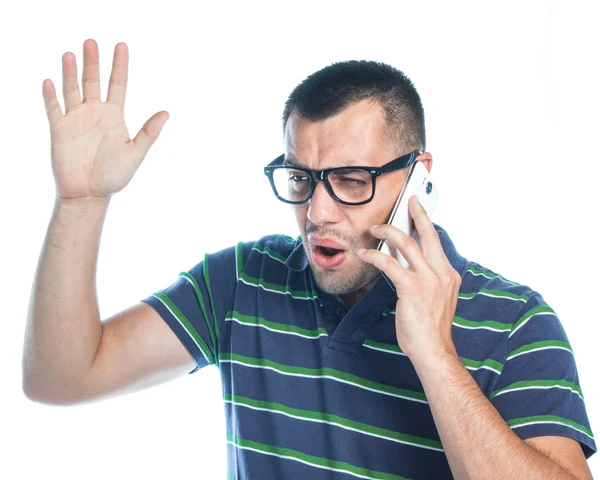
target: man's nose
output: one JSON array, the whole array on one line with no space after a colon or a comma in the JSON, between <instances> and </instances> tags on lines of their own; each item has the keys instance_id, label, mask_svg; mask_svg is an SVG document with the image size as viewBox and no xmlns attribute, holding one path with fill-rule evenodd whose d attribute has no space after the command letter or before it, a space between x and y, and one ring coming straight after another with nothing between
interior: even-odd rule
<instances>
[{"instance_id":1,"label":"man's nose","mask_svg":"<svg viewBox=\"0 0 600 480\"><path fill-rule=\"evenodd\" d=\"M327 190L323 182L319 181L316 185L311 199L308 201L309 207L307 215L309 220L316 225L323 225L329 223L338 223L341 219L341 212L340 205L330 194Z\"/></svg>"}]
</instances>

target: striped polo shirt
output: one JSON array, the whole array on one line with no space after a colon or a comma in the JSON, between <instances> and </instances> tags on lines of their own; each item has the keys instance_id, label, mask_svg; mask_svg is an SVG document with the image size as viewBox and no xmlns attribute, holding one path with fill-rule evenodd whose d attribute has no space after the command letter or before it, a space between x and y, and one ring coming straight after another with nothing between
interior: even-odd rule
<instances>
[{"instance_id":1,"label":"striped polo shirt","mask_svg":"<svg viewBox=\"0 0 600 480\"><path fill-rule=\"evenodd\" d=\"M179 277L174 284L143 300L159 313L197 362L197 369L213 364L220 370L226 421L228 479L253 480L416 479L453 478L421 383L408 357L398 347L395 331L396 294L383 278L350 310L337 295L328 294L318 288L300 240L277 234L216 252ZM463 278L451 331L458 355L483 392L512 429L521 438L549 435L571 437L580 443L587 458L596 451L572 350L558 317L537 291L509 280L459 255L445 230L435 224L448 259Z\"/></svg>"}]
</instances>

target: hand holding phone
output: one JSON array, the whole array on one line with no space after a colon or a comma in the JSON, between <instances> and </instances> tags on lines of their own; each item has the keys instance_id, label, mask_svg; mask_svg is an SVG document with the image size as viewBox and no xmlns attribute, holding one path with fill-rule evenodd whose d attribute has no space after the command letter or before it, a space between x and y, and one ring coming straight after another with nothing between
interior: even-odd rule
<instances>
[{"instance_id":1,"label":"hand holding phone","mask_svg":"<svg viewBox=\"0 0 600 480\"><path fill-rule=\"evenodd\" d=\"M408 203L411 196L416 195L419 201L431 219L432 215L438 200L438 192L434 183L425 165L421 162L417 161L412 166L407 179L401 191L387 223L392 225L398 228L405 233L413 237L420 246L420 241L408 208ZM410 265L402 255L399 250L385 240L381 240L377 248L377 250L395 257L404 268L410 268ZM389 284L390 280L384 275Z\"/></svg>"}]
</instances>

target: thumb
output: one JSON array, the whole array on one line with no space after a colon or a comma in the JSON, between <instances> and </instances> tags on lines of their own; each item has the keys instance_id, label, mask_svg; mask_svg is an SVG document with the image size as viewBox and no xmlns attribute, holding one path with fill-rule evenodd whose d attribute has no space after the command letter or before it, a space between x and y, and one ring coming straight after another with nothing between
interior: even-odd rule
<instances>
[{"instance_id":1,"label":"thumb","mask_svg":"<svg viewBox=\"0 0 600 480\"><path fill-rule=\"evenodd\" d=\"M169 118L168 112L164 111L159 111L146 121L146 122L140 130L133 140L133 142L139 152L140 158L144 158L148 151L159 135L162 128Z\"/></svg>"}]
</instances>

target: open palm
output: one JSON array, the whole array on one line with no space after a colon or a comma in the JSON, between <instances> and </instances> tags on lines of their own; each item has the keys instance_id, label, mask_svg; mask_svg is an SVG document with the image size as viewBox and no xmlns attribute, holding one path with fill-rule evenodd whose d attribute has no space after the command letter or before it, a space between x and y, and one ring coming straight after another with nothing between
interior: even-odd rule
<instances>
[{"instance_id":1,"label":"open palm","mask_svg":"<svg viewBox=\"0 0 600 480\"><path fill-rule=\"evenodd\" d=\"M99 74L98 47L95 41L87 40L84 45L82 84L83 99L80 94L75 57L72 53L65 53L62 60L65 115L61 110L52 80L44 80L43 93L51 131L52 167L59 197L71 199L91 197L108 197L124 188L131 179L168 118L168 113L163 111L156 113L144 125L132 141L124 122L124 105L126 93L128 65L128 47L120 42L115 48L112 69L106 102L101 102Z\"/></svg>"}]
</instances>

